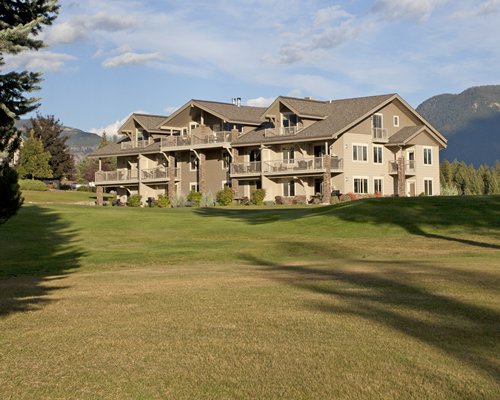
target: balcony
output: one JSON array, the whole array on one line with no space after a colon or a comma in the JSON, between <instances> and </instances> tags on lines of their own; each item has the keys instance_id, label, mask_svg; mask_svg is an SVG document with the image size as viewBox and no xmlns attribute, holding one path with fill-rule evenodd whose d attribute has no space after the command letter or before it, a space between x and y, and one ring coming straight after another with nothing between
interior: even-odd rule
<instances>
[{"instance_id":1,"label":"balcony","mask_svg":"<svg viewBox=\"0 0 500 400\"><path fill-rule=\"evenodd\" d=\"M267 175L280 175L303 174L319 174L325 172L324 159L323 157L312 157L308 158L289 160L273 160L252 162L234 163L231 166L231 175L237 177L245 177L258 176L262 174ZM330 158L331 172L342 172L343 166L342 159L335 156Z\"/></svg>"},{"instance_id":2,"label":"balcony","mask_svg":"<svg viewBox=\"0 0 500 400\"><path fill-rule=\"evenodd\" d=\"M264 130L264 136L268 138L268 137L285 136L289 136L294 135L298 133L298 127L296 126L292 126L290 127L284 127L268 128Z\"/></svg>"},{"instance_id":3,"label":"balcony","mask_svg":"<svg viewBox=\"0 0 500 400\"><path fill-rule=\"evenodd\" d=\"M141 170L141 181L164 181L169 179L168 173L168 169L164 167L156 167L154 168ZM174 177L179 179L180 175L180 168L174 168Z\"/></svg>"},{"instance_id":4,"label":"balcony","mask_svg":"<svg viewBox=\"0 0 500 400\"><path fill-rule=\"evenodd\" d=\"M96 171L95 176L95 183L123 183L130 182L128 183L138 182L138 173L137 169L132 170L124 169L121 169L113 171Z\"/></svg>"},{"instance_id":5,"label":"balcony","mask_svg":"<svg viewBox=\"0 0 500 400\"><path fill-rule=\"evenodd\" d=\"M416 170L415 165L415 160L409 160L405 162L405 175L415 175ZM398 174L398 162L396 161L389 161L389 174Z\"/></svg>"},{"instance_id":6,"label":"balcony","mask_svg":"<svg viewBox=\"0 0 500 400\"><path fill-rule=\"evenodd\" d=\"M230 142L231 138L231 132L227 131L214 131L203 136L193 135L170 136L161 138L161 146L162 150L166 148L175 148L182 147L189 148L196 147L200 148L209 147L220 147L224 143Z\"/></svg>"},{"instance_id":7,"label":"balcony","mask_svg":"<svg viewBox=\"0 0 500 400\"><path fill-rule=\"evenodd\" d=\"M139 140L136 142L132 141L128 141L122 142L120 144L122 150L138 148L144 148L154 143L154 139L152 138L148 138L150 139Z\"/></svg>"},{"instance_id":8,"label":"balcony","mask_svg":"<svg viewBox=\"0 0 500 400\"><path fill-rule=\"evenodd\" d=\"M259 161L254 162L233 163L231 166L231 175L236 176L255 176L261 174L261 164L262 163Z\"/></svg>"},{"instance_id":9,"label":"balcony","mask_svg":"<svg viewBox=\"0 0 500 400\"><path fill-rule=\"evenodd\" d=\"M388 133L386 128L372 128L372 141L376 143L387 143L388 141Z\"/></svg>"}]
</instances>

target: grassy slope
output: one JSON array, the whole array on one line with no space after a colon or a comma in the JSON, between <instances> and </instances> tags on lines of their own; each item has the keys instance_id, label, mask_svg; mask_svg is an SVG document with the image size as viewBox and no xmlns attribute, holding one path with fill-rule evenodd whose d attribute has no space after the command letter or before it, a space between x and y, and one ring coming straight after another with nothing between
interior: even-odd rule
<instances>
[{"instance_id":1,"label":"grassy slope","mask_svg":"<svg viewBox=\"0 0 500 400\"><path fill-rule=\"evenodd\" d=\"M39 204L67 204L83 202L96 202L96 194L91 192L69 191L36 191L24 190L22 194L26 204L34 203ZM105 200L114 196L105 194Z\"/></svg>"},{"instance_id":2,"label":"grassy slope","mask_svg":"<svg viewBox=\"0 0 500 400\"><path fill-rule=\"evenodd\" d=\"M0 375L4 397L23 398L125 398L381 398L494 398L499 391L500 247L500 197L464 198L375 199L329 207L290 209L189 209L167 210L81 207L61 205L23 207L19 215L1 227L0 299Z\"/></svg>"}]
</instances>

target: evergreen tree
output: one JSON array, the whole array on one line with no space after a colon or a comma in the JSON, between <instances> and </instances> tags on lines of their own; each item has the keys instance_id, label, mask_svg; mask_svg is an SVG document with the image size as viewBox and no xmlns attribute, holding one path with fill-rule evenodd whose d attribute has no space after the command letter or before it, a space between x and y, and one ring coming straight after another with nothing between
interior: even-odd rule
<instances>
[{"instance_id":1,"label":"evergreen tree","mask_svg":"<svg viewBox=\"0 0 500 400\"><path fill-rule=\"evenodd\" d=\"M452 185L452 166L449 162L448 160L443 160L445 161L441 163L440 168L440 177L441 185L447 187L451 187Z\"/></svg>"},{"instance_id":2,"label":"evergreen tree","mask_svg":"<svg viewBox=\"0 0 500 400\"><path fill-rule=\"evenodd\" d=\"M454 163L456 166L454 169L453 182L458 190L460 195L470 194L469 185L470 187L468 169L464 162L457 162L455 159Z\"/></svg>"},{"instance_id":3,"label":"evergreen tree","mask_svg":"<svg viewBox=\"0 0 500 400\"><path fill-rule=\"evenodd\" d=\"M101 158L101 170L104 171L108 171L115 170L117 167L117 161L116 157L109 157L105 158ZM103 148L111 143L108 139L106 132L104 131L99 144L99 148ZM98 166L95 167L98 168Z\"/></svg>"},{"instance_id":4,"label":"evergreen tree","mask_svg":"<svg viewBox=\"0 0 500 400\"><path fill-rule=\"evenodd\" d=\"M16 175L12 170L9 164L20 145L20 132L16 129L14 123L17 118L38 108L37 99L26 97L25 93L36 91L41 80L41 74L27 71L1 73L0 77L0 153L5 151L8 155L0 164L0 192L2 196L0 211L0 221L4 221L15 213L22 203L17 187L12 181ZM36 50L44 46L43 41L35 39L45 25L50 25L56 17L59 7L54 0L10 0L0 2L0 69L4 64L4 54L17 54L26 50ZM4 195L10 197L5 199Z\"/></svg>"},{"instance_id":5,"label":"evergreen tree","mask_svg":"<svg viewBox=\"0 0 500 400\"><path fill-rule=\"evenodd\" d=\"M31 119L31 121L35 137L40 138L46 151L50 153L51 157L49 163L54 178L58 179L70 177L74 172L74 161L73 157L70 153L68 146L66 145L67 137L62 137L61 134L64 129L59 120L52 115L46 116L37 115L37 117Z\"/></svg>"},{"instance_id":6,"label":"evergreen tree","mask_svg":"<svg viewBox=\"0 0 500 400\"><path fill-rule=\"evenodd\" d=\"M95 159L91 159L85 156L77 165L77 181L80 183L87 183L95 181L95 173L98 169L98 161Z\"/></svg>"},{"instance_id":7,"label":"evergreen tree","mask_svg":"<svg viewBox=\"0 0 500 400\"><path fill-rule=\"evenodd\" d=\"M31 131L30 136L24 143L19 156L19 164L17 169L19 174L22 178L29 178L33 179L38 178L52 178L52 171L49 164L49 161L51 157L50 153L44 149L42 141L34 136L33 131Z\"/></svg>"}]
</instances>

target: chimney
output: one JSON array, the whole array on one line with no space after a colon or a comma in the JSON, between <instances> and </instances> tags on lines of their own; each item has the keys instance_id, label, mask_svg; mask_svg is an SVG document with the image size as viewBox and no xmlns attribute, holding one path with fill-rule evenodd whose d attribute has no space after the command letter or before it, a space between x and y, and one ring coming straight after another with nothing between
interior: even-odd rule
<instances>
[{"instance_id":1,"label":"chimney","mask_svg":"<svg viewBox=\"0 0 500 400\"><path fill-rule=\"evenodd\" d=\"M307 96L303 98L306 100L313 100L315 99L311 96Z\"/></svg>"},{"instance_id":2,"label":"chimney","mask_svg":"<svg viewBox=\"0 0 500 400\"><path fill-rule=\"evenodd\" d=\"M239 97L237 98L236 99L236 103L237 107L240 107L241 105L241 98Z\"/></svg>"}]
</instances>

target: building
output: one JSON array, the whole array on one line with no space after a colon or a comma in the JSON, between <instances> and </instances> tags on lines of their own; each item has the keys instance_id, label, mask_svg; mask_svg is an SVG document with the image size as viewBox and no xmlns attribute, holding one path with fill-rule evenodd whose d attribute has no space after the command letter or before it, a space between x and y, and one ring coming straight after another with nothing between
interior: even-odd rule
<instances>
[{"instance_id":1,"label":"building","mask_svg":"<svg viewBox=\"0 0 500 400\"><path fill-rule=\"evenodd\" d=\"M98 188L114 188L123 202L129 194L141 194L143 201L163 193L171 197L178 194L187 195L191 190L214 194L226 185L231 186L237 198L249 197L252 189L261 188L266 189L266 200L274 200L276 196L293 197L300 196L308 200L317 197L328 203L332 193L378 193L385 196L439 195L440 191L439 172L439 150L446 147L447 140L397 94L384 95L329 101L321 101L280 96L267 108L243 106L238 98L232 103L191 100L170 116L132 114L119 130L122 140L95 151L91 156L96 158L117 157L117 171L97 171L95 183Z\"/></svg>"}]
</instances>

